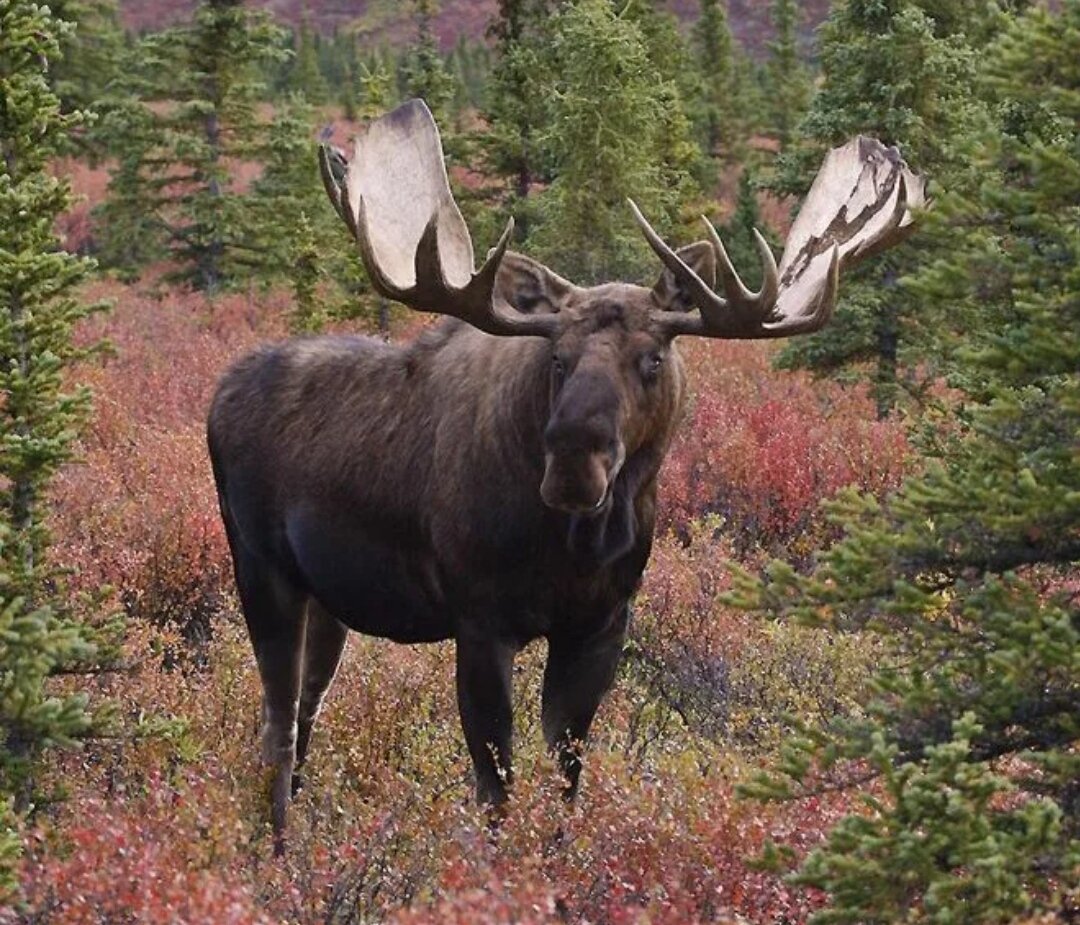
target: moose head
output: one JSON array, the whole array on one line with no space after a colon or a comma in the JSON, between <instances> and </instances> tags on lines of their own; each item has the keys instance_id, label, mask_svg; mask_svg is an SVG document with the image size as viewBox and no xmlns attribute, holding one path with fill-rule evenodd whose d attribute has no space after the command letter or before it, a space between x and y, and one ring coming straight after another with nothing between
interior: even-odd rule
<instances>
[{"instance_id":1,"label":"moose head","mask_svg":"<svg viewBox=\"0 0 1080 925\"><path fill-rule=\"evenodd\" d=\"M819 331L833 314L841 271L903 239L914 228L912 209L923 205L924 183L906 167L897 150L862 136L829 154L789 235L779 267L761 233L753 231L765 274L761 288L754 293L743 284L714 226L703 217L707 239L675 251L664 242L631 199L627 205L665 270L652 289L620 282L589 288L576 286L534 260L507 250L513 231L513 218L478 271L469 230L452 196L437 128L424 102L414 99L375 123L357 140L351 163L333 148L321 147L322 176L331 201L354 236L375 289L384 296L412 308L455 317L492 336L544 338L550 345L550 417L544 432L544 474L539 493L547 505L576 515L602 512L622 467L659 428L657 420L674 410L664 387L672 340L680 334L725 339L782 338Z\"/></svg>"}]
</instances>

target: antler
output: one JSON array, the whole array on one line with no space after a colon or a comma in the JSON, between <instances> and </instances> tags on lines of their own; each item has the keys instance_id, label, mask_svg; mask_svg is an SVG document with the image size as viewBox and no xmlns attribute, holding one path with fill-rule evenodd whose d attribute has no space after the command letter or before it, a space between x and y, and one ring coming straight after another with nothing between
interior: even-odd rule
<instances>
[{"instance_id":1,"label":"antler","mask_svg":"<svg viewBox=\"0 0 1080 925\"><path fill-rule=\"evenodd\" d=\"M766 242L755 228L754 234L764 267L764 283L756 294L747 289L739 278L713 225L703 217L717 255L723 296L712 290L654 231L633 201L629 203L646 239L668 269L685 286L700 314L657 311L654 316L669 335L690 334L718 338L778 338L813 332L824 326L834 312L840 271L903 240L915 228L911 209L925 206L925 181L906 166L898 150L862 136L829 152L789 234L779 268Z\"/></svg>"},{"instance_id":2,"label":"antler","mask_svg":"<svg viewBox=\"0 0 1080 925\"><path fill-rule=\"evenodd\" d=\"M468 228L451 194L437 127L427 105L414 98L371 124L364 135L356 139L353 158L347 165L342 154L324 145L320 149L320 164L324 184L333 205L356 239L363 262L375 289L383 295L413 308L456 317L490 334L548 336L558 326L554 315L526 315L517 311L494 294L495 279L513 229L512 219L479 271L475 271L473 247Z\"/></svg>"}]
</instances>

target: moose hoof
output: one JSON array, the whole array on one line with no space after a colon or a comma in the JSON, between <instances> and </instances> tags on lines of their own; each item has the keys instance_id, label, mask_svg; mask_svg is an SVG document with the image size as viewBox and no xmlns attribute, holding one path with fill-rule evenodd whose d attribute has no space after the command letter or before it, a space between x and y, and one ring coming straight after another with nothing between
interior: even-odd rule
<instances>
[{"instance_id":1,"label":"moose hoof","mask_svg":"<svg viewBox=\"0 0 1080 925\"><path fill-rule=\"evenodd\" d=\"M304 785L304 778L302 774L298 773L293 773L291 779L291 796L295 798Z\"/></svg>"}]
</instances>

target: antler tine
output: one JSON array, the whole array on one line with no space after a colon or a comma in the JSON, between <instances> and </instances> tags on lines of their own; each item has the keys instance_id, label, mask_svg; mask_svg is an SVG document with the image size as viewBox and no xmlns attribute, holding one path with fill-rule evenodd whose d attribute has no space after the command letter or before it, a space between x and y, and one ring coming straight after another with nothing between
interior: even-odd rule
<instances>
[{"instance_id":1,"label":"antler tine","mask_svg":"<svg viewBox=\"0 0 1080 925\"><path fill-rule=\"evenodd\" d=\"M346 163L343 154L338 150L327 144L320 144L318 151L321 178L328 196L335 210L342 219L347 221L341 202L341 184L340 180L344 178Z\"/></svg>"},{"instance_id":2,"label":"antler tine","mask_svg":"<svg viewBox=\"0 0 1080 925\"><path fill-rule=\"evenodd\" d=\"M475 271L472 242L468 229L450 191L438 131L427 107L419 100L412 100L371 124L365 134L357 139L355 153L344 174L344 182L339 182L334 169L346 166L342 157L339 164L325 147L320 150L320 167L328 195L354 237L374 288L382 295L413 308L456 317L491 335L549 336L559 327L556 316L520 314L495 294L496 277L514 228L512 218L479 271Z\"/></svg>"},{"instance_id":3,"label":"antler tine","mask_svg":"<svg viewBox=\"0 0 1080 925\"><path fill-rule=\"evenodd\" d=\"M716 293L672 250L654 230L633 200L628 200L635 218L649 244L664 264L687 290L693 303L699 310L698 316L678 312L656 311L653 316L670 337L686 334L723 338L769 337L761 325L771 317L776 301L779 284L777 267L771 251L761 235L755 229L755 240L761 254L764 268L764 282L758 293L751 292L743 283L735 270L714 226L703 215L719 264L719 269L725 296Z\"/></svg>"},{"instance_id":4,"label":"antler tine","mask_svg":"<svg viewBox=\"0 0 1080 925\"><path fill-rule=\"evenodd\" d=\"M718 310L726 309L727 303L720 297L675 253L652 227L632 198L627 198L630 208L647 241L665 266L688 291L695 305L699 307L715 305ZM679 315L683 317L682 313L667 312L663 314ZM703 313L709 309L702 308Z\"/></svg>"},{"instance_id":5,"label":"antler tine","mask_svg":"<svg viewBox=\"0 0 1080 925\"><path fill-rule=\"evenodd\" d=\"M752 232L763 265L763 281L758 293L751 292L742 281L728 255L717 230L708 217L702 216L718 259L718 268L728 302L743 316L756 316L763 319L769 316L775 306L779 288L779 276L776 262L770 247L756 227Z\"/></svg>"},{"instance_id":6,"label":"antler tine","mask_svg":"<svg viewBox=\"0 0 1080 925\"><path fill-rule=\"evenodd\" d=\"M779 338L815 332L829 322L836 303L840 271L905 239L915 227L912 210L925 205L925 182L909 170L897 150L862 136L829 153L791 229L779 267L763 237L754 229L754 237L763 262L764 280L759 293L751 293L740 279L715 228L705 219L718 262L724 297L705 286L654 233L635 208L635 214L652 247L687 290L700 315L660 312L656 321L672 336L687 334L723 338Z\"/></svg>"}]
</instances>

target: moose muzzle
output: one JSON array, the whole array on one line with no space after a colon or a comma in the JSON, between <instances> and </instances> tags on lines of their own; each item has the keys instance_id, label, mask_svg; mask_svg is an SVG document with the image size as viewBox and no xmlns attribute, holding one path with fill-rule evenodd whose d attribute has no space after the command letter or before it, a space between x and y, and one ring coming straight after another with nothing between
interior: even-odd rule
<instances>
[{"instance_id":1,"label":"moose muzzle","mask_svg":"<svg viewBox=\"0 0 1080 925\"><path fill-rule=\"evenodd\" d=\"M571 378L563 389L544 434L545 468L540 490L543 501L548 507L574 514L599 513L604 509L625 458L625 448L617 432L618 400L616 391L605 377L589 372L580 372Z\"/></svg>"},{"instance_id":2,"label":"moose muzzle","mask_svg":"<svg viewBox=\"0 0 1080 925\"><path fill-rule=\"evenodd\" d=\"M559 455L551 453L546 454L544 476L540 489L542 499L547 506L567 513L578 514L600 513L605 507L624 459L625 453L620 442L612 451L598 452L581 452L573 454Z\"/></svg>"}]
</instances>

